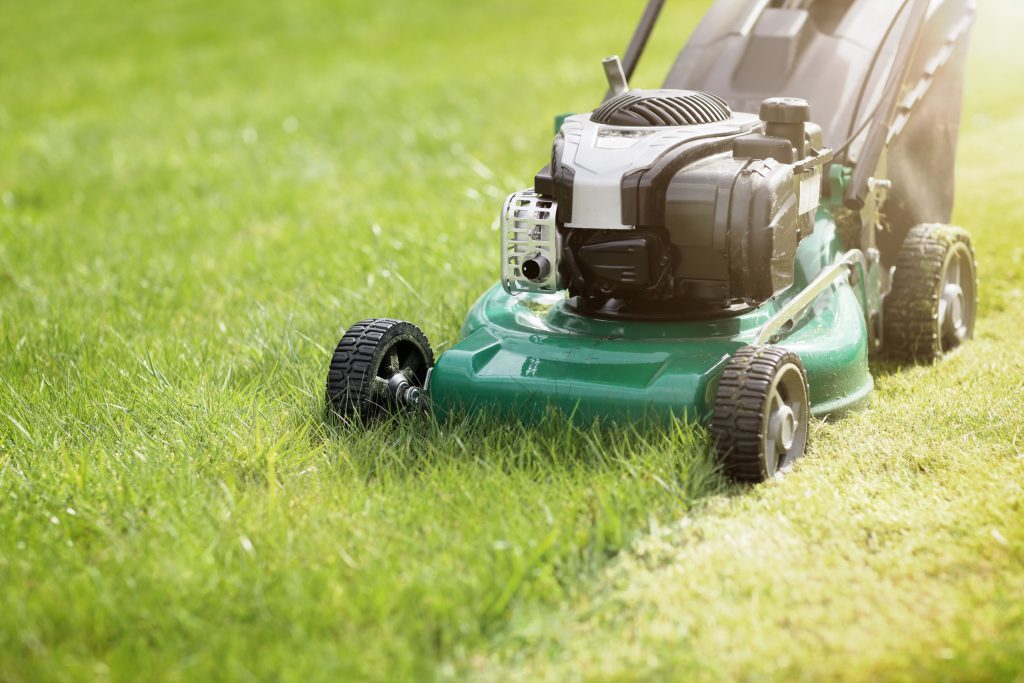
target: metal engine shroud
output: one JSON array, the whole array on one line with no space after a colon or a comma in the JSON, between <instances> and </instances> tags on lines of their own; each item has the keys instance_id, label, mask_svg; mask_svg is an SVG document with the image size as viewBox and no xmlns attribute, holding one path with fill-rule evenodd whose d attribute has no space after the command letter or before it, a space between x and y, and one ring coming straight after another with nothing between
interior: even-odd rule
<instances>
[{"instance_id":1,"label":"metal engine shroud","mask_svg":"<svg viewBox=\"0 0 1024 683\"><path fill-rule=\"evenodd\" d=\"M812 232L820 195L822 165L832 157L823 148L820 129L807 122L807 103L778 99L761 111L773 120L762 121L755 115L732 112L726 103L709 94L678 90L630 91L614 97L592 114L567 117L555 139L551 164L536 176L535 188L511 195L502 212L503 285L509 293L549 293L564 289L586 301L633 300L643 304L666 302L662 309L680 315L694 309L722 309L738 303L756 305L780 293L793 283L793 265L798 242Z\"/></svg>"}]
</instances>

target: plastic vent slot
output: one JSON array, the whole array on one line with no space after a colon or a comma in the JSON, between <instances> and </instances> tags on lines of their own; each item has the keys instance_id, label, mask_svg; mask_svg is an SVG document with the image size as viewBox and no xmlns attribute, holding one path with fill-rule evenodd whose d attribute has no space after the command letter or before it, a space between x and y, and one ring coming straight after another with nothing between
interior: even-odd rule
<instances>
[{"instance_id":1,"label":"plastic vent slot","mask_svg":"<svg viewBox=\"0 0 1024 683\"><path fill-rule=\"evenodd\" d=\"M687 126L717 123L728 120L732 117L732 112L726 101L708 93L681 90L671 91L642 91L634 90L622 94L605 103L592 114L591 120L596 123L609 125L633 127L656 127Z\"/></svg>"}]
</instances>

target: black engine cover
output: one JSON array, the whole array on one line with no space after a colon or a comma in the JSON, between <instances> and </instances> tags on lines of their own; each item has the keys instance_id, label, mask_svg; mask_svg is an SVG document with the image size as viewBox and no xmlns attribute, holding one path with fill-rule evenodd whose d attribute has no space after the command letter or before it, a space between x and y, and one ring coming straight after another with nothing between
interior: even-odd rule
<instances>
[{"instance_id":1,"label":"black engine cover","mask_svg":"<svg viewBox=\"0 0 1024 683\"><path fill-rule=\"evenodd\" d=\"M648 289L664 278L670 261L663 239L652 233L630 231L627 235L602 233L595 235L579 246L576 255L580 265L589 275L605 285L605 290L610 284L615 290L630 289Z\"/></svg>"}]
</instances>

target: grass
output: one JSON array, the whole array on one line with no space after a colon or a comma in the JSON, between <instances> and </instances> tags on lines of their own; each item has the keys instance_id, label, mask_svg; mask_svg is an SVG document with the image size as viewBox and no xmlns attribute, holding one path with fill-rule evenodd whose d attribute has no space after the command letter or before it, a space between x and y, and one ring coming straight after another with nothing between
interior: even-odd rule
<instances>
[{"instance_id":1,"label":"grass","mask_svg":"<svg viewBox=\"0 0 1024 683\"><path fill-rule=\"evenodd\" d=\"M1024 302L1020 163L1009 144L1024 123L1023 55L1007 52L1022 10L1008 0L985 2L972 60L959 175L957 221L973 230L982 274L982 316L977 341L934 368L881 368L871 410L840 422L815 424L811 452L787 479L752 488L728 486L715 471L702 430L626 431L546 423L535 429L473 421L445 425L402 419L366 431L322 424L321 390L327 355L343 328L369 314L419 321L440 351L454 343L463 312L494 277L494 217L505 192L524 186L548 153L551 115L591 107L603 79L596 57L620 50L636 9L610 2L524 3L513 16L498 2L242 3L235 1L2 3L0 74L0 680L414 679L579 680L688 679L1020 679L1024 656L1024 351L1017 314ZM662 30L638 79L655 83L680 39ZM676 3L667 19L692 27L708 3Z\"/></svg>"}]
</instances>

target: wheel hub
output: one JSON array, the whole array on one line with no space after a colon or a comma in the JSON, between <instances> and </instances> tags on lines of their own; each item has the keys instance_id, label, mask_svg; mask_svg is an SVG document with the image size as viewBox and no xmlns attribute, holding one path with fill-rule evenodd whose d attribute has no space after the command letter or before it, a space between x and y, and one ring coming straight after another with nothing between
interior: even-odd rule
<instances>
[{"instance_id":1,"label":"wheel hub","mask_svg":"<svg viewBox=\"0 0 1024 683\"><path fill-rule=\"evenodd\" d=\"M975 317L974 275L970 252L962 244L956 246L949 257L942 278L942 286L939 293L938 310L938 322L943 351L959 345L970 337Z\"/></svg>"},{"instance_id":2,"label":"wheel hub","mask_svg":"<svg viewBox=\"0 0 1024 683\"><path fill-rule=\"evenodd\" d=\"M962 338L962 331L965 327L964 322L965 299L962 287L954 282L945 286L942 293L943 313L942 328L948 333L955 334L958 338Z\"/></svg>"},{"instance_id":3,"label":"wheel hub","mask_svg":"<svg viewBox=\"0 0 1024 683\"><path fill-rule=\"evenodd\" d=\"M808 396L801 371L795 365L788 365L781 368L770 386L762 432L764 465L766 474L772 476L792 463L794 459L802 455L806 442L807 426L806 421L809 415Z\"/></svg>"},{"instance_id":4,"label":"wheel hub","mask_svg":"<svg viewBox=\"0 0 1024 683\"><path fill-rule=\"evenodd\" d=\"M798 424L793 410L787 405L783 404L774 411L770 418L769 425L769 437L776 445L777 453L783 453L792 448Z\"/></svg>"}]
</instances>

